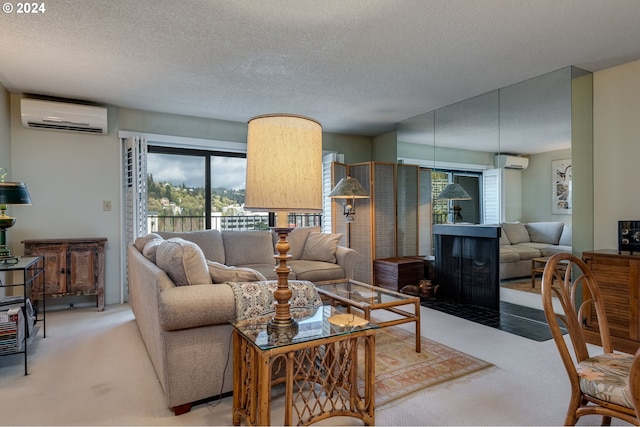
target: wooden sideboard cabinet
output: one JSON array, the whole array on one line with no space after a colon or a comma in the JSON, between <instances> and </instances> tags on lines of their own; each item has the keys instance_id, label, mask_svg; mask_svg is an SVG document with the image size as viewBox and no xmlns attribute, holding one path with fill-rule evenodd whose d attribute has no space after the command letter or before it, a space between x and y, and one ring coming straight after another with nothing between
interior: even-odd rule
<instances>
[{"instance_id":1,"label":"wooden sideboard cabinet","mask_svg":"<svg viewBox=\"0 0 640 427\"><path fill-rule=\"evenodd\" d=\"M107 238L71 238L69 239L57 239L25 240L21 242L25 245L24 251L26 256L37 256L42 255L44 259L45 277L45 297L58 297L82 295L95 295L97 306L101 312L104 308L104 275L105 271L104 254L104 248ZM34 295L40 295L43 284L41 280L34 285Z\"/></svg>"},{"instance_id":2,"label":"wooden sideboard cabinet","mask_svg":"<svg viewBox=\"0 0 640 427\"><path fill-rule=\"evenodd\" d=\"M633 354L640 346L640 306L638 298L640 283L640 255L630 255L627 251L619 255L617 250L599 250L590 252L583 252L582 258L588 265L596 277L604 304L614 349L627 353ZM588 342L600 345L597 322L594 311L586 310L583 326ZM590 297L588 290L583 290L583 301Z\"/></svg>"}]
</instances>

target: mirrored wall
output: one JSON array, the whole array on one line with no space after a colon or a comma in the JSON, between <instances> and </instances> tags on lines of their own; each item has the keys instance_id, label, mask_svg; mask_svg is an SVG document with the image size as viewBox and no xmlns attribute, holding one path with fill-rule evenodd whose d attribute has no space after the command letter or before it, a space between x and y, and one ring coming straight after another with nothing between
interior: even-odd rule
<instances>
[{"instance_id":1,"label":"mirrored wall","mask_svg":"<svg viewBox=\"0 0 640 427\"><path fill-rule=\"evenodd\" d=\"M552 212L552 161L559 159L572 159L572 143L585 127L591 129L590 117L584 114L578 123L572 115L576 110L576 98L586 99L584 91L592 91L591 86L578 82L586 76L590 79L592 74L575 67L568 67L410 118L399 123L397 129L397 157L404 162L444 171L458 171L463 177L465 172L480 177L478 192L482 195L482 171L497 168L496 156L525 157L529 160L526 168L518 170L519 178L514 175L505 178L507 182L520 181L511 192L513 201L504 200L504 206L511 207L511 211L503 215L502 220L527 222L534 221L553 221L572 222L572 214ZM485 222L481 214L471 219L473 223ZM461 204L463 212L472 210L472 206L465 207ZM434 212L439 209L434 199ZM481 210L484 197L478 202Z\"/></svg>"}]
</instances>

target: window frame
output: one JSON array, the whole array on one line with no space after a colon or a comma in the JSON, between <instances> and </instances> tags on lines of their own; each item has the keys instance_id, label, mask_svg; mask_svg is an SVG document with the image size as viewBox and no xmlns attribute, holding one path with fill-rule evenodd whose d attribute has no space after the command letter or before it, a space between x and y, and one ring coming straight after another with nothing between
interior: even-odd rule
<instances>
[{"instance_id":1,"label":"window frame","mask_svg":"<svg viewBox=\"0 0 640 427\"><path fill-rule=\"evenodd\" d=\"M171 147L163 145L156 145L152 140L147 142L147 154L164 154L188 156L203 157L205 161L205 229L211 229L212 225L211 196L211 157L222 157L247 158L246 153L225 151L188 148L178 147Z\"/></svg>"}]
</instances>

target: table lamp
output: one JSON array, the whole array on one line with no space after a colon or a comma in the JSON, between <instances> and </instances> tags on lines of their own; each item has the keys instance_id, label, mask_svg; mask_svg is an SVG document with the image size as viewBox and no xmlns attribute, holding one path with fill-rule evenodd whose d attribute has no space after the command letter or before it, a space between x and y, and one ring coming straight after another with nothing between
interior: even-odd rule
<instances>
[{"instance_id":1,"label":"table lamp","mask_svg":"<svg viewBox=\"0 0 640 427\"><path fill-rule=\"evenodd\" d=\"M6 243L6 230L15 224L16 219L5 214L8 205L30 205L31 201L29 193L25 184L21 182L4 182L7 171L5 168L0 168L0 263L7 264L12 264L17 263L18 259L10 254L11 252Z\"/></svg>"},{"instance_id":2,"label":"table lamp","mask_svg":"<svg viewBox=\"0 0 640 427\"><path fill-rule=\"evenodd\" d=\"M267 332L274 341L290 340L298 333L298 325L291 316L289 301L292 295L288 282L289 268L286 264L290 247L286 239L292 228L288 225L288 212L322 212L322 126L316 121L306 117L288 114L270 114L254 117L248 121L245 210L277 212L277 225L272 229L280 237L275 247L279 254L273 257L279 262L275 269L278 279L277 289L274 293L276 304L274 318L267 324Z\"/></svg>"},{"instance_id":3,"label":"table lamp","mask_svg":"<svg viewBox=\"0 0 640 427\"><path fill-rule=\"evenodd\" d=\"M458 200L471 200L472 198L460 184L456 183L451 183L447 185L437 197L437 199L445 199L457 201ZM454 204L452 209L454 213L453 218L453 222L455 225L457 219L462 220L461 212L462 208L458 204Z\"/></svg>"}]
</instances>

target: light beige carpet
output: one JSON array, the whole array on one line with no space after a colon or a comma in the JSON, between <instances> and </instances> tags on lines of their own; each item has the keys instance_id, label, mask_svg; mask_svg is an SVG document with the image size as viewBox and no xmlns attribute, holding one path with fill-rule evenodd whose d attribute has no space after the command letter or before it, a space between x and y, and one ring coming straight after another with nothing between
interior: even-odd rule
<instances>
[{"instance_id":1,"label":"light beige carpet","mask_svg":"<svg viewBox=\"0 0 640 427\"><path fill-rule=\"evenodd\" d=\"M138 426L231 425L232 397L195 406L189 413L176 417L166 405L161 387L143 343L129 305L108 305L104 312L98 312L94 306L47 312L47 339L42 339L42 328L29 352L29 376L24 376L23 355L0 357L0 391L1 425L53 425L70 426L113 425ZM403 426L436 425L469 426L560 425L564 419L571 387L553 341L538 342L423 307L421 311L421 332L429 339L478 357L495 365L471 374L421 389L376 408L376 426ZM284 397L273 396L272 420L274 424L283 423ZM321 421L317 425L362 425L361 421L346 416ZM586 416L577 425L600 425L599 417ZM412 331L412 326L403 325L391 328ZM611 425L628 425L614 419ZM385 320L393 316L381 310ZM409 352L412 345L405 344Z\"/></svg>"},{"instance_id":2,"label":"light beige carpet","mask_svg":"<svg viewBox=\"0 0 640 427\"><path fill-rule=\"evenodd\" d=\"M487 362L423 337L421 341L421 353L415 352L415 334L395 327L378 329L376 335L375 398L376 408L421 389L455 379L493 365ZM359 371L360 386L362 392L362 363Z\"/></svg>"}]
</instances>

